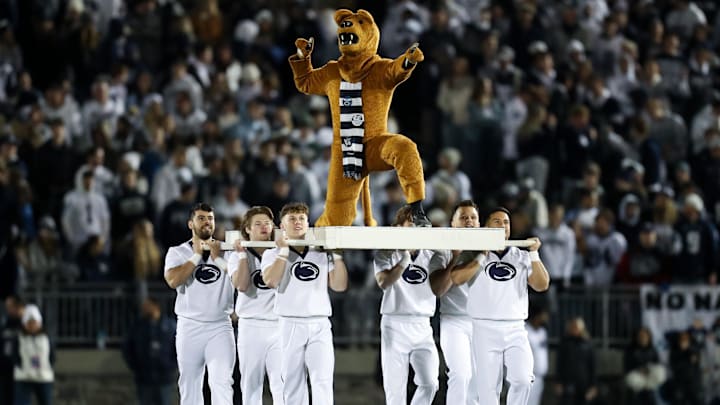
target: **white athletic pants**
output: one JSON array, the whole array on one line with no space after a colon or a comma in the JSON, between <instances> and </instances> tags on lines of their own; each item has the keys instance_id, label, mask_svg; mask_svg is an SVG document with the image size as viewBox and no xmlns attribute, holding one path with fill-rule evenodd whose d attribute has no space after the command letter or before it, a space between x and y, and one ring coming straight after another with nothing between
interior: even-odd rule
<instances>
[{"instance_id":1,"label":"white athletic pants","mask_svg":"<svg viewBox=\"0 0 720 405\"><path fill-rule=\"evenodd\" d=\"M232 405L233 401L232 377L235 359L235 339L231 323L229 319L216 322L200 322L184 318L178 317L176 336L176 346L179 374L178 384L179 388L181 405L194 405L203 404L203 383L206 365L208 370L208 381L211 393L211 400L213 405Z\"/></svg>"},{"instance_id":2,"label":"white athletic pants","mask_svg":"<svg viewBox=\"0 0 720 405\"><path fill-rule=\"evenodd\" d=\"M507 380L509 387L507 405L527 405L533 381L533 358L523 321L494 321L473 319L473 351L475 359L479 387L480 403L484 405L498 405L502 388L503 364L507 370Z\"/></svg>"},{"instance_id":3,"label":"white athletic pants","mask_svg":"<svg viewBox=\"0 0 720 405\"><path fill-rule=\"evenodd\" d=\"M535 376L535 379L533 383L528 404L529 405L541 405L542 401L542 397L544 388L544 378L542 377Z\"/></svg>"},{"instance_id":4,"label":"white athletic pants","mask_svg":"<svg viewBox=\"0 0 720 405\"><path fill-rule=\"evenodd\" d=\"M282 379L280 374L281 368L281 354L279 322L270 320L245 319L241 318L238 321L238 334L237 343L239 368L241 376L242 403L249 405L262 405L264 377L267 371L269 383L274 405L283 405Z\"/></svg>"},{"instance_id":5,"label":"white athletic pants","mask_svg":"<svg viewBox=\"0 0 720 405\"><path fill-rule=\"evenodd\" d=\"M441 315L440 322L440 344L448 371L448 384L446 404L458 404L479 405L477 381L474 377L475 363L472 352L472 319L466 316Z\"/></svg>"},{"instance_id":6,"label":"white athletic pants","mask_svg":"<svg viewBox=\"0 0 720 405\"><path fill-rule=\"evenodd\" d=\"M410 405L431 405L438 389L439 363L439 358L433 337L433 331L428 317L418 317L383 315L381 322L381 362L383 377L383 383L387 405L407 405L407 391L408 365L412 366L415 373L414 383L418 385Z\"/></svg>"},{"instance_id":7,"label":"white athletic pants","mask_svg":"<svg viewBox=\"0 0 720 405\"><path fill-rule=\"evenodd\" d=\"M281 374L283 382L283 395L284 403L290 405L304 405L309 403L308 397L307 378L309 373L313 405L330 405L334 404L333 389L334 357L333 339L330 321L327 317L299 318L281 317L279 322L280 328L282 349L281 360Z\"/></svg>"}]
</instances>

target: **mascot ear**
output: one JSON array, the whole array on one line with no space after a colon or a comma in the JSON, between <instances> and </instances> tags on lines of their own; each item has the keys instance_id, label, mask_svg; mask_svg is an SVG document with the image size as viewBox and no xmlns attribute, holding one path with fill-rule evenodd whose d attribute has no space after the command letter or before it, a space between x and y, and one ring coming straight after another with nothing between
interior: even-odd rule
<instances>
[{"instance_id":1,"label":"mascot ear","mask_svg":"<svg viewBox=\"0 0 720 405\"><path fill-rule=\"evenodd\" d=\"M359 9L357 13L360 16L369 20L371 24L375 24L373 16L367 11L363 9Z\"/></svg>"},{"instance_id":2,"label":"mascot ear","mask_svg":"<svg viewBox=\"0 0 720 405\"><path fill-rule=\"evenodd\" d=\"M338 9L334 14L334 19L337 25L339 26L342 21L348 17L353 15L354 14L351 10L345 9Z\"/></svg>"}]
</instances>

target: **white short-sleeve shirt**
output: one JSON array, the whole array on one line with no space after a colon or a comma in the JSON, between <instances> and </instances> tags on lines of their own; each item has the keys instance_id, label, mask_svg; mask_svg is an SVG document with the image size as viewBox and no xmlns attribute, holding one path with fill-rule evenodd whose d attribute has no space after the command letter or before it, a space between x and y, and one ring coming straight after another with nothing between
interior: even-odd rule
<instances>
[{"instance_id":1,"label":"white short-sleeve shirt","mask_svg":"<svg viewBox=\"0 0 720 405\"><path fill-rule=\"evenodd\" d=\"M261 261L262 257L258 252L251 248L247 248L247 270L249 273L249 281L246 291L238 291L235 307L235 313L240 318L246 319L277 320L277 316L274 312L275 296L275 291L267 286L263 281L261 273ZM228 273L231 277L238 270L239 258L237 252L232 252L229 257L228 262Z\"/></svg>"},{"instance_id":2,"label":"white short-sleeve shirt","mask_svg":"<svg viewBox=\"0 0 720 405\"><path fill-rule=\"evenodd\" d=\"M474 277L469 281L468 314L474 319L497 320L525 320L528 315L528 285L527 280L532 271L531 263L528 252L515 247L511 247L502 252L489 252L480 259L480 268Z\"/></svg>"},{"instance_id":3,"label":"white short-sleeve shirt","mask_svg":"<svg viewBox=\"0 0 720 405\"><path fill-rule=\"evenodd\" d=\"M206 260L201 260L195 268L191 276L182 284L176 288L177 295L174 308L177 316L203 322L210 322L228 319L233 310L233 304L234 290L227 272L219 268L209 256ZM166 254L164 272L166 273L171 269L187 262L194 253L190 241L170 248ZM223 257L226 261L229 255L226 251Z\"/></svg>"},{"instance_id":4,"label":"white short-sleeve shirt","mask_svg":"<svg viewBox=\"0 0 720 405\"><path fill-rule=\"evenodd\" d=\"M429 281L429 265L434 251L428 250L419 250L397 281L384 290L380 311L384 315L392 315L433 316L436 308L436 298L431 289ZM375 274L392 268L402 260L402 251L378 251L375 256L374 261Z\"/></svg>"},{"instance_id":5,"label":"white short-sleeve shirt","mask_svg":"<svg viewBox=\"0 0 720 405\"><path fill-rule=\"evenodd\" d=\"M276 290L274 311L277 315L285 317L307 317L332 316L332 311L328 291L328 274L334 270L332 255L325 251L309 248L302 250L297 250L291 247L288 260L285 264L285 272ZM263 254L261 262L261 269L263 273L274 263L278 254L278 248L266 249Z\"/></svg>"},{"instance_id":6,"label":"white short-sleeve shirt","mask_svg":"<svg viewBox=\"0 0 720 405\"><path fill-rule=\"evenodd\" d=\"M469 286L466 284L458 286L454 284L440 299L440 313L446 315L467 315L467 303ZM442 270L446 268L452 258L452 252L444 250L442 251L437 251L431 260L430 265L430 273ZM478 252L463 251L457 259L456 264L462 264L473 260L477 256Z\"/></svg>"}]
</instances>

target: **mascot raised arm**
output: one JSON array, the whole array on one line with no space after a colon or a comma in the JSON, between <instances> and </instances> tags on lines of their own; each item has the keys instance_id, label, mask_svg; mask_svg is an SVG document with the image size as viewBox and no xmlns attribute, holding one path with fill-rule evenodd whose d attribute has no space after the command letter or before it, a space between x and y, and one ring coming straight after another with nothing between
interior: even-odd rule
<instances>
[{"instance_id":1,"label":"mascot raised arm","mask_svg":"<svg viewBox=\"0 0 720 405\"><path fill-rule=\"evenodd\" d=\"M388 133L387 126L388 112L395 87L409 77L418 62L423 61L424 57L417 44L409 48L404 54L393 60L380 57L377 53L380 36L379 28L370 13L361 9L355 13L345 8L335 11L334 19L338 27L338 43L341 56L337 61L332 60L320 68L313 68L310 57L313 50L313 38L296 40L297 53L289 58L297 89L306 94L326 95L330 104L334 137L332 146L325 209L314 226L350 226L355 218L357 202L361 191L365 225L372 226L377 225L371 213L368 173L375 171L396 170L406 200L413 208L413 221L416 226L431 226L421 206L425 195L425 187L422 163L415 143L403 135Z\"/></svg>"}]
</instances>

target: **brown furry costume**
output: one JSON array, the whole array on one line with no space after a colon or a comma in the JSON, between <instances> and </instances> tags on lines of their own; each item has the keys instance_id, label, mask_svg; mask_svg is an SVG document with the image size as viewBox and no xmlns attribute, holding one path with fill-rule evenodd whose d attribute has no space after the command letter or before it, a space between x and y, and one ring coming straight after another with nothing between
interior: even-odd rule
<instances>
[{"instance_id":1,"label":"brown furry costume","mask_svg":"<svg viewBox=\"0 0 720 405\"><path fill-rule=\"evenodd\" d=\"M366 225L377 225L371 214L368 176L369 172L395 169L408 204L420 201L426 196L422 165L415 143L403 135L388 133L387 126L388 112L395 87L409 77L417 63L425 58L416 44L395 60L381 58L377 53L380 35L379 29L370 13L359 9L357 13L344 9L335 11L334 19L338 26L338 41L341 57L317 69L312 68L310 55L313 47L313 40L297 39L295 43L299 52L289 58L297 90L307 94L327 95L330 104L334 137L331 154L325 210L315 225L320 226L350 226L356 215L356 203L362 189ZM359 89L361 107L355 107L353 118L342 118L347 122L341 122L341 111L348 111L349 105L354 105L341 89L341 83L344 88ZM361 137L355 137L352 144L344 131L351 126L364 127ZM354 154L345 150L355 146L359 152ZM351 156L359 158L350 160L344 158ZM346 162L356 162L354 167Z\"/></svg>"}]
</instances>

